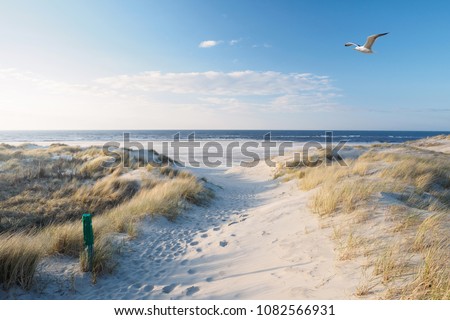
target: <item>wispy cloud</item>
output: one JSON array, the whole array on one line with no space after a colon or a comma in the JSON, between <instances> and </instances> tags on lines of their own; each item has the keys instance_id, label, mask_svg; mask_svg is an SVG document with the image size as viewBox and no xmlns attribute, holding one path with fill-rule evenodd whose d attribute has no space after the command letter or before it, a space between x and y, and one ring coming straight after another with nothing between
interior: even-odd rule
<instances>
[{"instance_id":1,"label":"wispy cloud","mask_svg":"<svg viewBox=\"0 0 450 320\"><path fill-rule=\"evenodd\" d=\"M229 45L232 46L233 46L242 41L241 37L240 39L233 39L229 41Z\"/></svg>"},{"instance_id":2,"label":"wispy cloud","mask_svg":"<svg viewBox=\"0 0 450 320\"><path fill-rule=\"evenodd\" d=\"M203 106L212 105L215 109L219 108L227 110L235 108L240 110L251 109L257 110L294 112L304 110L329 110L338 106L335 101L338 97L337 91L331 84L331 78L324 76L319 76L308 73L285 73L270 71L263 72L248 70L231 72L219 72L215 71L182 73L164 73L156 71L98 79L95 83L110 90L116 90L121 92L147 94L163 93L184 97L180 99L184 101L190 97L194 97L193 103L200 101Z\"/></svg>"},{"instance_id":3,"label":"wispy cloud","mask_svg":"<svg viewBox=\"0 0 450 320\"><path fill-rule=\"evenodd\" d=\"M239 118L239 114L255 120L263 114L293 113L307 111L325 111L337 108L338 90L334 88L329 77L305 73L286 73L271 71L258 71L248 70L229 72L210 71L202 72L171 72L152 71L101 78L79 83L73 83L50 79L38 74L11 69L0 69L0 108L3 112L3 116L0 120L0 126L7 129L22 128L41 128L50 122L54 125L53 129L64 128L93 128L99 125L95 119L103 119L104 128L142 127L146 124L145 120L149 117L157 121L161 128L168 126L201 126L197 116L200 112L212 123L225 127L230 123L245 125L245 121ZM174 123L172 115L176 113L178 122Z\"/></svg>"},{"instance_id":4,"label":"wispy cloud","mask_svg":"<svg viewBox=\"0 0 450 320\"><path fill-rule=\"evenodd\" d=\"M240 39L232 39L228 41L218 40L206 40L199 43L198 47L201 48L209 48L217 46L224 43L230 45L228 46L233 46L237 44L242 41L242 38L238 38Z\"/></svg>"},{"instance_id":5,"label":"wispy cloud","mask_svg":"<svg viewBox=\"0 0 450 320\"><path fill-rule=\"evenodd\" d=\"M332 90L331 81L327 76L319 76L308 73L284 73L272 71L259 72L261 71L243 70L245 71L223 72L214 71L200 72L178 73L165 73L157 71L144 72L132 75L125 75L103 78L96 80L96 83L118 90L136 90L150 92L167 92L179 94L235 95L291 95L306 91L328 91Z\"/></svg>"},{"instance_id":6,"label":"wispy cloud","mask_svg":"<svg viewBox=\"0 0 450 320\"><path fill-rule=\"evenodd\" d=\"M200 42L199 47L200 48L209 48L214 47L224 42L221 40L207 40Z\"/></svg>"},{"instance_id":7,"label":"wispy cloud","mask_svg":"<svg viewBox=\"0 0 450 320\"><path fill-rule=\"evenodd\" d=\"M108 96L114 95L117 93L111 90L91 83L81 84L75 84L49 79L41 75L27 71L22 71L12 68L7 69L0 69L0 84L3 80L5 86L16 84L16 89L24 91L27 88L34 91L44 92L49 94L58 95L85 95Z\"/></svg>"}]
</instances>

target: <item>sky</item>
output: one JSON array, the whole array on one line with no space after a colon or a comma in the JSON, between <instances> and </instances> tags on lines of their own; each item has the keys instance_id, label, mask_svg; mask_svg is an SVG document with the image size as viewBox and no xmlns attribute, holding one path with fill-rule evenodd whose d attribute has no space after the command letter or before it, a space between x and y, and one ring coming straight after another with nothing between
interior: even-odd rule
<instances>
[{"instance_id":1,"label":"sky","mask_svg":"<svg viewBox=\"0 0 450 320\"><path fill-rule=\"evenodd\" d=\"M298 0L294 1L240 0L176 0L154 1L150 0L6 1L0 0L0 130L81 129L189 129L396 130L450 130L450 1L368 1ZM343 45L348 41L364 44L367 35L390 32L376 41L371 55L363 54Z\"/></svg>"}]
</instances>

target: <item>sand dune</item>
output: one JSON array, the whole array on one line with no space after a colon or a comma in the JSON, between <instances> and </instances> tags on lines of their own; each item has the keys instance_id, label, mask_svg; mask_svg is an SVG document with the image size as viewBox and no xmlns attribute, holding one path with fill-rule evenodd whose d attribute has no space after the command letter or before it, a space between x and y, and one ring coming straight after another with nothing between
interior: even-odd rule
<instances>
[{"instance_id":1,"label":"sand dune","mask_svg":"<svg viewBox=\"0 0 450 320\"><path fill-rule=\"evenodd\" d=\"M438 136L430 137L428 138L410 142L409 144L416 147L433 151L445 153L449 154L450 152L450 135L444 136L446 135L442 135Z\"/></svg>"},{"instance_id":2,"label":"sand dune","mask_svg":"<svg viewBox=\"0 0 450 320\"><path fill-rule=\"evenodd\" d=\"M141 223L139 236L132 241L124 241L116 269L113 274L100 277L94 286L89 276L79 272L77 262L64 258L49 258L41 265L37 280L40 285L29 292L11 289L7 294L8 298L39 299L261 299L334 299L351 298L359 277L356 264L335 261L334 246L329 237L329 230L321 229L317 218L307 208L308 193L300 191L294 182L282 183L272 179L270 169L263 164L257 168L211 169L197 169L195 174L206 177L216 188L217 198L209 207L193 207L173 223L161 217L153 220L148 219Z\"/></svg>"},{"instance_id":3,"label":"sand dune","mask_svg":"<svg viewBox=\"0 0 450 320\"><path fill-rule=\"evenodd\" d=\"M319 179L309 188L299 188L299 175L304 168L292 170L288 167L283 178L273 179L276 170L263 163L253 168L240 167L207 169L203 168L191 169L196 176L206 178L217 197L207 206L190 206L172 222L163 217L147 218L139 223L137 237L132 240L121 234L115 236L120 251L114 273L100 276L94 285L89 274L81 272L78 260L59 256L47 258L40 264L35 286L28 292L14 287L7 292L0 290L0 298L13 299L314 299L393 298L401 296L393 291L387 296L388 288L397 289L396 277L412 282L420 270L421 255L427 252L427 246L416 250L414 255L408 246L416 244L421 228L431 234L428 217L449 209L445 206L436 206L437 200L448 201L448 195L443 188L448 180L448 174L442 169L448 167L448 160L445 155L417 149L430 149L445 153L448 139L444 137L430 141L421 141L408 145L383 145L370 148L366 146L346 150L345 157L351 165L345 168L317 169L318 174L336 183L326 195L330 197L334 191L345 190L360 191L369 185L365 181L381 187L380 191L368 189L367 197L362 193L352 195L364 199L357 204L348 200L346 213L336 207L327 214L313 214L314 207L311 202L320 195ZM434 193L435 201L424 207L417 205L414 197L402 198L405 192L416 188L421 199ZM410 267L390 263L389 257L397 259L389 248L396 248ZM360 257L342 258L343 250L351 241ZM437 297L445 297L448 280L443 278ZM404 185L401 193L395 184L388 188L388 181L399 181L402 177ZM413 165L424 172L415 178L409 172ZM436 275L446 276L436 263ZM316 176L310 170L309 183ZM348 227L351 232L347 238L344 230ZM303 174L300 187L306 182ZM288 160L288 155L277 160ZM423 298L430 298L425 291ZM361 246L355 243L361 239ZM402 244L406 250L400 250Z\"/></svg>"}]
</instances>

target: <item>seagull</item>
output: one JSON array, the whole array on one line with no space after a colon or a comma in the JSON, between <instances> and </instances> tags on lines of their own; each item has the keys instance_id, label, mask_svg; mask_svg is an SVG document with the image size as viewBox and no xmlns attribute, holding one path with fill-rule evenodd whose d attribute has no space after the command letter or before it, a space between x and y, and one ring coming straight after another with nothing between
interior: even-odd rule
<instances>
[{"instance_id":1,"label":"seagull","mask_svg":"<svg viewBox=\"0 0 450 320\"><path fill-rule=\"evenodd\" d=\"M364 53L369 54L373 53L372 49L371 49L376 39L379 37L387 35L389 33L380 33L382 34L377 34L369 36L366 41L366 42L363 46L350 42L345 43L345 45L346 47L351 46L355 46L355 48L354 49L360 52Z\"/></svg>"}]
</instances>

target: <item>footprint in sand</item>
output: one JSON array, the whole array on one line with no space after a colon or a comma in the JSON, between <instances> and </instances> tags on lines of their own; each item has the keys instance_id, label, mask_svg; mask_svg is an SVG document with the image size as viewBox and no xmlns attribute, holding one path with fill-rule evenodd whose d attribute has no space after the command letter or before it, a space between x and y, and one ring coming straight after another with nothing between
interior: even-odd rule
<instances>
[{"instance_id":1,"label":"footprint in sand","mask_svg":"<svg viewBox=\"0 0 450 320\"><path fill-rule=\"evenodd\" d=\"M239 223L235 221L236 222L232 222L227 225L229 226Z\"/></svg>"},{"instance_id":2,"label":"footprint in sand","mask_svg":"<svg viewBox=\"0 0 450 320\"><path fill-rule=\"evenodd\" d=\"M153 291L154 287L153 285L143 285L140 290L141 292L145 292L148 293L152 291Z\"/></svg>"},{"instance_id":3,"label":"footprint in sand","mask_svg":"<svg viewBox=\"0 0 450 320\"><path fill-rule=\"evenodd\" d=\"M225 240L221 241L219 242L221 243L219 243L221 247L226 247L228 244L229 243Z\"/></svg>"},{"instance_id":4,"label":"footprint in sand","mask_svg":"<svg viewBox=\"0 0 450 320\"><path fill-rule=\"evenodd\" d=\"M211 282L215 279L212 277L208 277L204 280L206 280L206 282Z\"/></svg>"},{"instance_id":5,"label":"footprint in sand","mask_svg":"<svg viewBox=\"0 0 450 320\"><path fill-rule=\"evenodd\" d=\"M199 242L198 241L194 241L190 243L191 246L195 246L198 245Z\"/></svg>"},{"instance_id":6,"label":"footprint in sand","mask_svg":"<svg viewBox=\"0 0 450 320\"><path fill-rule=\"evenodd\" d=\"M181 264L182 265L186 265L188 262L188 260L184 259L186 260L181 261L180 265Z\"/></svg>"},{"instance_id":7,"label":"footprint in sand","mask_svg":"<svg viewBox=\"0 0 450 320\"><path fill-rule=\"evenodd\" d=\"M220 227L217 227L213 228L213 231L219 231L220 229Z\"/></svg>"},{"instance_id":8,"label":"footprint in sand","mask_svg":"<svg viewBox=\"0 0 450 320\"><path fill-rule=\"evenodd\" d=\"M190 269L186 272L189 274L194 274L198 272L194 269Z\"/></svg>"},{"instance_id":9,"label":"footprint in sand","mask_svg":"<svg viewBox=\"0 0 450 320\"><path fill-rule=\"evenodd\" d=\"M166 294L168 294L173 291L173 289L178 285L176 284L173 284L166 286L162 288L162 292Z\"/></svg>"},{"instance_id":10,"label":"footprint in sand","mask_svg":"<svg viewBox=\"0 0 450 320\"><path fill-rule=\"evenodd\" d=\"M193 295L194 294L200 290L200 288L196 286L191 286L193 287L189 287L186 291L186 295L189 296Z\"/></svg>"},{"instance_id":11,"label":"footprint in sand","mask_svg":"<svg viewBox=\"0 0 450 320\"><path fill-rule=\"evenodd\" d=\"M207 238L208 236L208 234L204 233L206 234L202 234L201 237L202 238Z\"/></svg>"}]
</instances>

